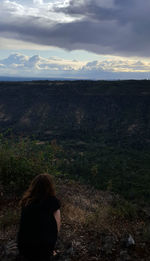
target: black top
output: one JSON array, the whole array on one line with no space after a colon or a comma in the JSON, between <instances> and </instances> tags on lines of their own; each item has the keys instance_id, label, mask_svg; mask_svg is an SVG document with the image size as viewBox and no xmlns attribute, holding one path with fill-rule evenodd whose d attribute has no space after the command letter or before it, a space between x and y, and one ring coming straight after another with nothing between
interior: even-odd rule
<instances>
[{"instance_id":1,"label":"black top","mask_svg":"<svg viewBox=\"0 0 150 261\"><path fill-rule=\"evenodd\" d=\"M20 226L18 236L18 245L19 249L31 248L40 247L46 248L46 247L50 248L50 246L53 248L56 242L57 238L57 224L55 219L53 213L60 208L60 204L59 200L55 197L53 196L41 201L36 201L23 208L22 209L20 224Z\"/></svg>"}]
</instances>

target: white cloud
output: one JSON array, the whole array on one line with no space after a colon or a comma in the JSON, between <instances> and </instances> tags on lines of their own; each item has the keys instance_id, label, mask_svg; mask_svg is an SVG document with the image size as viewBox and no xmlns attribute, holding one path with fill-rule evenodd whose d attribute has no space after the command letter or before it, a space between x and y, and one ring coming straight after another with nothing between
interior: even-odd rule
<instances>
[{"instance_id":1,"label":"white cloud","mask_svg":"<svg viewBox=\"0 0 150 261\"><path fill-rule=\"evenodd\" d=\"M12 21L14 23L13 26L17 25L16 22L18 22L22 28L25 23L27 27L31 27L33 25L31 24L26 24L27 20L35 19L36 20L32 20L33 23L37 23L37 28L39 24L39 18L41 23L45 26L48 25L53 22L53 23L62 22L70 22L74 20L71 15L64 15L63 13L59 12L55 12L54 8L58 7L59 8L63 6L63 7L66 5L62 5L62 1L51 2L45 3L43 1L39 0L35 0L33 5L30 6L21 4L16 1L2 0L0 11L0 23L5 21L8 26Z\"/></svg>"},{"instance_id":2,"label":"white cloud","mask_svg":"<svg viewBox=\"0 0 150 261\"><path fill-rule=\"evenodd\" d=\"M43 0L33 0L33 3L36 4L43 4Z\"/></svg>"},{"instance_id":3,"label":"white cloud","mask_svg":"<svg viewBox=\"0 0 150 261\"><path fill-rule=\"evenodd\" d=\"M92 62L84 62L73 60L62 59L58 57L43 58L38 55L31 56L24 55L19 53L15 53L6 58L7 59L0 60L0 75L5 75L28 76L53 77L55 76L60 77L73 77L84 78L103 79L136 78L146 78L150 71L150 62L146 61L135 60L130 60L126 58L113 58L101 61L96 60Z\"/></svg>"},{"instance_id":4,"label":"white cloud","mask_svg":"<svg viewBox=\"0 0 150 261\"><path fill-rule=\"evenodd\" d=\"M0 64L0 68L5 68L5 65L4 64Z\"/></svg>"},{"instance_id":5,"label":"white cloud","mask_svg":"<svg viewBox=\"0 0 150 261\"><path fill-rule=\"evenodd\" d=\"M19 53L16 53L11 55L7 58L0 61L1 67L5 67L7 71L7 72L13 70L13 72L16 67L16 74L21 74L24 72L29 72L33 74L42 73L43 75L49 73L47 72L56 71L62 72L65 71L76 71L81 69L85 64L85 62L74 61L70 60L66 60L54 57L48 58L50 59L40 57L39 55L35 55L31 57L23 55Z\"/></svg>"},{"instance_id":6,"label":"white cloud","mask_svg":"<svg viewBox=\"0 0 150 261\"><path fill-rule=\"evenodd\" d=\"M8 58L1 60L1 63L6 66L12 66L10 65L15 64L19 66L20 65L24 65L29 59L29 57L18 53L17 54L13 54L8 57Z\"/></svg>"}]
</instances>

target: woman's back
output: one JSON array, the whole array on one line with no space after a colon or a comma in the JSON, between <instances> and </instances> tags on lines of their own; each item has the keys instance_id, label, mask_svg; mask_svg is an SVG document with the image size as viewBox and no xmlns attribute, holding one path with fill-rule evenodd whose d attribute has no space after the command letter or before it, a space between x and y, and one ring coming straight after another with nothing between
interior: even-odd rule
<instances>
[{"instance_id":1,"label":"woman's back","mask_svg":"<svg viewBox=\"0 0 150 261\"><path fill-rule=\"evenodd\" d=\"M21 215L20 226L18 237L18 243L20 247L23 244L29 245L33 245L37 246L43 244L41 245L51 244L51 243L56 241L57 235L57 226L56 221L53 214L56 210L60 208L60 206L59 202L56 197L50 197L46 199L45 200L32 202L32 203L25 207L23 207Z\"/></svg>"},{"instance_id":2,"label":"woman's back","mask_svg":"<svg viewBox=\"0 0 150 261\"><path fill-rule=\"evenodd\" d=\"M54 214L60 207L60 203L58 199L53 195L49 195L44 198L37 198L33 200L28 202L28 204L23 205L22 208L18 238L18 246L20 254L29 259L30 260L35 260L33 259L41 260L45 257L51 255L54 249L57 238L58 231L57 224Z\"/></svg>"}]
</instances>

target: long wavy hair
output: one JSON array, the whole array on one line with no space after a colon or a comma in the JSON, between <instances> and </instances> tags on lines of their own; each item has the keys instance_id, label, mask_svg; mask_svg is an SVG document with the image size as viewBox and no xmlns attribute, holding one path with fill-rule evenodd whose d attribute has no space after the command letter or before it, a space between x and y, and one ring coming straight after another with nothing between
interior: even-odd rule
<instances>
[{"instance_id":1,"label":"long wavy hair","mask_svg":"<svg viewBox=\"0 0 150 261\"><path fill-rule=\"evenodd\" d=\"M49 196L55 196L55 190L54 183L52 178L49 174L45 173L37 176L33 179L29 187L24 194L20 202L20 206L23 207L27 206L28 205L34 201L40 201L47 198Z\"/></svg>"}]
</instances>

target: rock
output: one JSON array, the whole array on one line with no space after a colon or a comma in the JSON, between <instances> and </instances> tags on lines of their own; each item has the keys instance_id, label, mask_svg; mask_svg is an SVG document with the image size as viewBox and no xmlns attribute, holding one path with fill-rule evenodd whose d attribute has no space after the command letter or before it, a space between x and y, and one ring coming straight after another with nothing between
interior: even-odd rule
<instances>
[{"instance_id":1,"label":"rock","mask_svg":"<svg viewBox=\"0 0 150 261\"><path fill-rule=\"evenodd\" d=\"M120 261L130 261L131 259L132 258L128 255L128 251L126 250L122 251L120 253Z\"/></svg>"},{"instance_id":2,"label":"rock","mask_svg":"<svg viewBox=\"0 0 150 261\"><path fill-rule=\"evenodd\" d=\"M135 240L133 238L131 234L125 234L123 238L121 239L121 243L122 247L127 247L127 248L135 245Z\"/></svg>"},{"instance_id":3,"label":"rock","mask_svg":"<svg viewBox=\"0 0 150 261\"><path fill-rule=\"evenodd\" d=\"M12 255L18 255L18 251L16 242L14 241L9 241L5 247L5 253L7 256Z\"/></svg>"},{"instance_id":4,"label":"rock","mask_svg":"<svg viewBox=\"0 0 150 261\"><path fill-rule=\"evenodd\" d=\"M73 247L71 247L66 250L66 254L73 255L74 254L74 250Z\"/></svg>"},{"instance_id":5,"label":"rock","mask_svg":"<svg viewBox=\"0 0 150 261\"><path fill-rule=\"evenodd\" d=\"M135 245L135 241L131 235L129 234L127 243L127 247L129 247L133 245Z\"/></svg>"},{"instance_id":6,"label":"rock","mask_svg":"<svg viewBox=\"0 0 150 261\"><path fill-rule=\"evenodd\" d=\"M150 208L146 208L143 210L145 215L146 215L147 219L149 219L150 221Z\"/></svg>"},{"instance_id":7,"label":"rock","mask_svg":"<svg viewBox=\"0 0 150 261\"><path fill-rule=\"evenodd\" d=\"M77 241L74 241L73 244L75 248L76 246L76 248L81 246L81 242Z\"/></svg>"},{"instance_id":8,"label":"rock","mask_svg":"<svg viewBox=\"0 0 150 261\"><path fill-rule=\"evenodd\" d=\"M65 254L68 258L68 255L71 256L75 255L74 254L74 247L72 242L67 242L64 246L64 256Z\"/></svg>"},{"instance_id":9,"label":"rock","mask_svg":"<svg viewBox=\"0 0 150 261\"><path fill-rule=\"evenodd\" d=\"M90 261L99 261L99 257L91 257Z\"/></svg>"},{"instance_id":10,"label":"rock","mask_svg":"<svg viewBox=\"0 0 150 261\"><path fill-rule=\"evenodd\" d=\"M3 256L4 256L5 250L4 251L4 247L1 243L0 245L0 257Z\"/></svg>"},{"instance_id":11,"label":"rock","mask_svg":"<svg viewBox=\"0 0 150 261\"><path fill-rule=\"evenodd\" d=\"M111 255L113 251L115 243L116 243L116 238L115 238L111 235L107 235L107 237L106 235L104 239L103 237L102 245L102 249L101 247L102 252L103 252L107 255Z\"/></svg>"},{"instance_id":12,"label":"rock","mask_svg":"<svg viewBox=\"0 0 150 261\"><path fill-rule=\"evenodd\" d=\"M18 250L16 242L13 240L9 240L7 244L1 243L0 246L0 260L3 261L12 261L16 260L16 259L18 255Z\"/></svg>"},{"instance_id":13,"label":"rock","mask_svg":"<svg viewBox=\"0 0 150 261\"><path fill-rule=\"evenodd\" d=\"M3 255L4 259L5 260L9 261L10 259L11 261L15 260L18 255L18 250L17 245L15 241L12 240L8 242L4 247Z\"/></svg>"}]
</instances>

